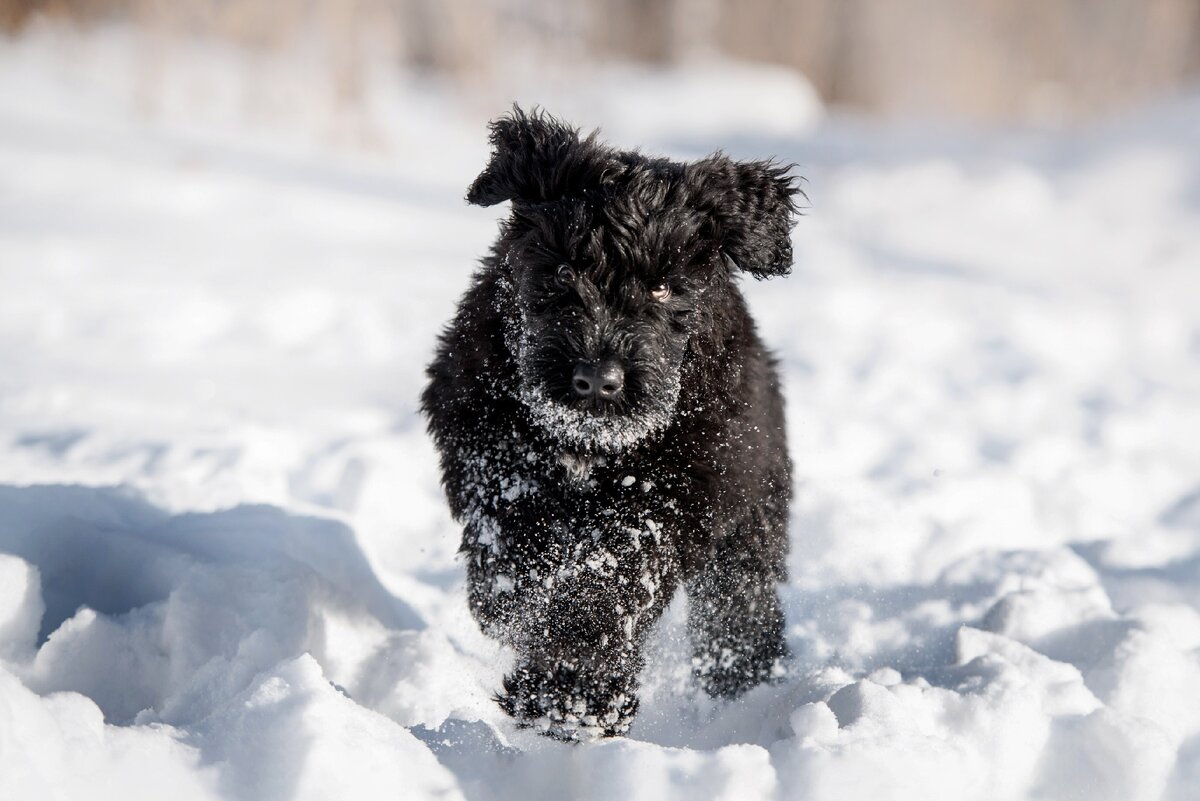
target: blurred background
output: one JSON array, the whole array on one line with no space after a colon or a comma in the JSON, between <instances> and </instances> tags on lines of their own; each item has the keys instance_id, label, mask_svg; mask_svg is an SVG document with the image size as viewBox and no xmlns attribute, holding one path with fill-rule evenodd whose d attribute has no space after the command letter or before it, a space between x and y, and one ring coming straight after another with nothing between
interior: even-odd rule
<instances>
[{"instance_id":1,"label":"blurred background","mask_svg":"<svg viewBox=\"0 0 1200 801\"><path fill-rule=\"evenodd\" d=\"M925 115L993 122L1031 121L1052 125L1111 112L1191 84L1200 72L1200 0L912 0L898 4L855 0L169 0L0 0L0 27L12 37L49 22L67 23L81 30L123 21L139 32L140 101L153 109L169 77L170 53L186 42L209 41L244 51L247 103L268 115L273 105L288 107L287 89L273 83L266 65L286 58L307 62L305 92L325 95L339 109L370 115L371 82L380 69L433 74L465 101L493 108L531 78L567 85L600 64L621 63L664 67L722 59L789 68L806 76L824 105L878 116Z\"/></svg>"}]
</instances>

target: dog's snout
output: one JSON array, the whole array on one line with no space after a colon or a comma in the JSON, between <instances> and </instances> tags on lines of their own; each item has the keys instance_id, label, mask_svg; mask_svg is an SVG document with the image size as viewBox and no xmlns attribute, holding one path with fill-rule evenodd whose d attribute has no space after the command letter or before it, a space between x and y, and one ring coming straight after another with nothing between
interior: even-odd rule
<instances>
[{"instance_id":1,"label":"dog's snout","mask_svg":"<svg viewBox=\"0 0 1200 801\"><path fill-rule=\"evenodd\" d=\"M624 389L624 370L620 364L612 360L606 360L598 364L587 362L580 362L576 365L573 377L573 389L579 397L596 396L607 400L617 397Z\"/></svg>"},{"instance_id":2,"label":"dog's snout","mask_svg":"<svg viewBox=\"0 0 1200 801\"><path fill-rule=\"evenodd\" d=\"M612 398L620 394L624 387L625 372L621 365L614 361L605 361L598 367L597 378L599 382L599 387L596 391L599 396L606 399Z\"/></svg>"},{"instance_id":3,"label":"dog's snout","mask_svg":"<svg viewBox=\"0 0 1200 801\"><path fill-rule=\"evenodd\" d=\"M596 373L595 366L589 363L581 362L576 365L573 378L573 387L577 395L587 397L593 393L596 383Z\"/></svg>"}]
</instances>

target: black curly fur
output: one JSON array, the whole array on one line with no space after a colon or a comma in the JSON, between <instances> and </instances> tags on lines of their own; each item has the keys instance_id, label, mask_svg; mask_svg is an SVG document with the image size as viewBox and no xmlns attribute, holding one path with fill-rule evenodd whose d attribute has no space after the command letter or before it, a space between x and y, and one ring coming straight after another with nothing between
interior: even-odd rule
<instances>
[{"instance_id":1,"label":"black curly fur","mask_svg":"<svg viewBox=\"0 0 1200 801\"><path fill-rule=\"evenodd\" d=\"M787 654L776 584L784 579L790 482L782 402L774 361L760 341L734 279L738 269L760 278L788 273L791 263L790 233L799 189L788 168L769 162L738 162L719 154L689 165L612 149L544 114L514 111L492 124L493 157L466 195L469 202L484 205L512 201L512 213L440 341L421 402L441 460L442 478L452 512L463 525L470 609L486 632L513 646L519 658L498 699L510 715L564 739L625 733L637 708L636 687L644 638L681 583L688 592L695 673L707 692L731 697L770 677ZM614 398L576 397L570 382L576 364L606 360L623 365L626 385Z\"/></svg>"}]
</instances>

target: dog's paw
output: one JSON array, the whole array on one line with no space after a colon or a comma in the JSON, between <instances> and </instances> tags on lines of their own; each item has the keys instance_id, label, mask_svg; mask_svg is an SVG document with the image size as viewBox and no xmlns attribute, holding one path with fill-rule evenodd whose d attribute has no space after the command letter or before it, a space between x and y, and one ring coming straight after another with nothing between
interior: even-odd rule
<instances>
[{"instance_id":1,"label":"dog's paw","mask_svg":"<svg viewBox=\"0 0 1200 801\"><path fill-rule=\"evenodd\" d=\"M504 692L496 696L500 706L522 726L532 728L547 736L567 742L579 742L627 734L638 706L632 677L620 674L590 675L566 665L559 665L550 670L527 666L520 667L504 679Z\"/></svg>"}]
</instances>

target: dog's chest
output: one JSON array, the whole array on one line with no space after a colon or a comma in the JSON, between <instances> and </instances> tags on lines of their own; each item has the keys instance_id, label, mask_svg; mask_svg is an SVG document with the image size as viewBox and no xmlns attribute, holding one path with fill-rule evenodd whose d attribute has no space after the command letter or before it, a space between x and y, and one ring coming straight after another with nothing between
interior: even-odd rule
<instances>
[{"instance_id":1,"label":"dog's chest","mask_svg":"<svg viewBox=\"0 0 1200 801\"><path fill-rule=\"evenodd\" d=\"M568 451L562 451L557 454L555 461L562 470L567 484L574 486L581 491L585 491L594 487L597 483L593 475L594 468L607 466L607 459L602 455L579 454Z\"/></svg>"},{"instance_id":2,"label":"dog's chest","mask_svg":"<svg viewBox=\"0 0 1200 801\"><path fill-rule=\"evenodd\" d=\"M556 528L635 514L640 517L649 511L673 507L668 488L672 485L653 464L621 456L581 453L554 447L539 447L536 441L515 438L486 449L488 458L473 458L468 491L475 508L491 510L498 520L527 524L531 521Z\"/></svg>"}]
</instances>

